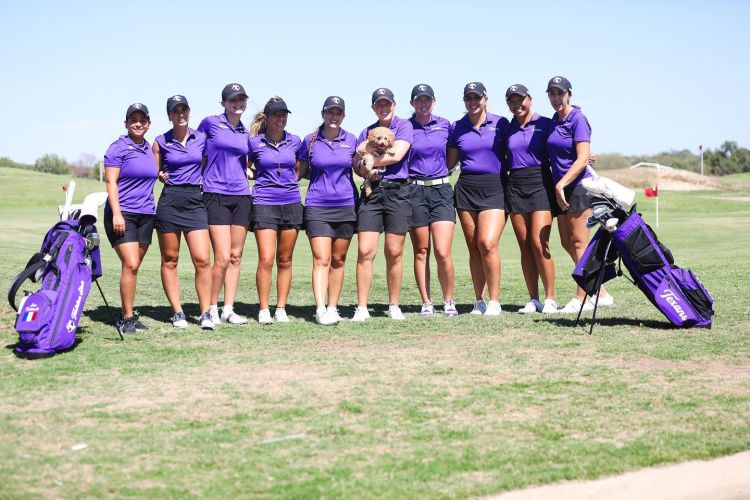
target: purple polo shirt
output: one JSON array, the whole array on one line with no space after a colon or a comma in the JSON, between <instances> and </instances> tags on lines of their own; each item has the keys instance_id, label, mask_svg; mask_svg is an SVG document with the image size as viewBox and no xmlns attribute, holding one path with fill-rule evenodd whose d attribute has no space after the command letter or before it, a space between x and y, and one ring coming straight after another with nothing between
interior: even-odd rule
<instances>
[{"instance_id":1,"label":"purple polo shirt","mask_svg":"<svg viewBox=\"0 0 750 500\"><path fill-rule=\"evenodd\" d=\"M576 148L576 142L591 142L591 127L578 106L573 106L573 110L562 121L555 112L552 121L552 129L547 142L547 148L552 168L553 179L556 183L568 172L577 157ZM584 178L592 176L588 169L584 170L570 186L579 185Z\"/></svg>"},{"instance_id":2,"label":"purple polo shirt","mask_svg":"<svg viewBox=\"0 0 750 500\"><path fill-rule=\"evenodd\" d=\"M203 192L233 195L250 195L250 190L246 172L248 147L248 133L241 121L237 127L232 127L225 114L206 117L200 124L197 130L206 134L206 142L205 149L206 163L203 173Z\"/></svg>"},{"instance_id":3,"label":"purple polo shirt","mask_svg":"<svg viewBox=\"0 0 750 500\"><path fill-rule=\"evenodd\" d=\"M297 177L296 168L297 152L301 143L300 138L285 131L283 140L275 146L264 134L249 138L248 145L248 158L255 168L255 183L252 191L253 199L253 204L276 205L299 203L301 199Z\"/></svg>"},{"instance_id":4,"label":"purple polo shirt","mask_svg":"<svg viewBox=\"0 0 750 500\"><path fill-rule=\"evenodd\" d=\"M461 174L500 174L502 167L502 159L505 153L504 141L503 139L509 127L508 119L487 112L485 121L476 129L467 115L452 124L448 140L448 147L457 148L460 154L461 168Z\"/></svg>"},{"instance_id":5,"label":"purple polo shirt","mask_svg":"<svg viewBox=\"0 0 750 500\"><path fill-rule=\"evenodd\" d=\"M117 182L119 203L122 212L128 212L142 214L156 214L153 190L158 174L155 157L148 141L144 140L142 145L137 144L127 135L123 135L110 146L105 154L103 163L106 168L113 168L121 170ZM105 208L111 210L108 200Z\"/></svg>"},{"instance_id":6,"label":"purple polo shirt","mask_svg":"<svg viewBox=\"0 0 750 500\"><path fill-rule=\"evenodd\" d=\"M338 136L331 141L326 140L320 129L315 133L316 138L310 149L313 134L306 135L297 153L298 160L309 163L310 169L310 180L305 199L305 206L339 207L338 206L354 206L357 198L357 192L352 173L352 159L356 151L357 140L354 135L341 129Z\"/></svg>"},{"instance_id":7,"label":"purple polo shirt","mask_svg":"<svg viewBox=\"0 0 750 500\"><path fill-rule=\"evenodd\" d=\"M549 159L547 151L547 139L551 130L551 119L540 116L535 113L527 124L523 128L515 118L511 121L507 138L506 152L508 160L507 164L510 170L534 166L549 166Z\"/></svg>"},{"instance_id":8,"label":"purple polo shirt","mask_svg":"<svg viewBox=\"0 0 750 500\"><path fill-rule=\"evenodd\" d=\"M411 123L407 120L394 116L391 121L390 129L394 134L397 140L402 140L412 144L413 140L413 129ZM408 151L402 160L387 167L381 176L382 180L391 181L400 180L404 180L408 178L408 171L407 164L409 153ZM381 125L377 122L364 129L357 138L357 145L367 141L367 137L370 130Z\"/></svg>"},{"instance_id":9,"label":"purple polo shirt","mask_svg":"<svg viewBox=\"0 0 750 500\"><path fill-rule=\"evenodd\" d=\"M188 129L188 135L185 145L174 139L172 129L154 139L159 146L161 161L160 169L170 174L165 185L192 185L196 186L201 184L201 177L202 162L206 141L206 135L193 129Z\"/></svg>"},{"instance_id":10,"label":"purple polo shirt","mask_svg":"<svg viewBox=\"0 0 750 500\"><path fill-rule=\"evenodd\" d=\"M429 121L423 126L413 115L409 120L413 128L413 140L408 159L408 172L410 177L428 178L436 178L448 176L448 170L446 160L446 147L448 139L450 124L447 120L441 117L432 115Z\"/></svg>"}]
</instances>

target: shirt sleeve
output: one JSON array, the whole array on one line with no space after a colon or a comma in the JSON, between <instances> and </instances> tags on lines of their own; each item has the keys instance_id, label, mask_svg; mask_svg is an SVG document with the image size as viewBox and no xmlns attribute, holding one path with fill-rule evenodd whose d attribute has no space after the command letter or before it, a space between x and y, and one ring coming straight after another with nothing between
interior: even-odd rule
<instances>
[{"instance_id":1,"label":"shirt sleeve","mask_svg":"<svg viewBox=\"0 0 750 500\"><path fill-rule=\"evenodd\" d=\"M119 145L119 140L111 144L104 156L103 165L107 168L121 168L124 162L124 153L123 149Z\"/></svg>"},{"instance_id":2,"label":"shirt sleeve","mask_svg":"<svg viewBox=\"0 0 750 500\"><path fill-rule=\"evenodd\" d=\"M296 153L297 158L299 161L308 162L309 158L309 153L310 143L312 139L313 135L312 134L305 137L302 141Z\"/></svg>"},{"instance_id":3,"label":"shirt sleeve","mask_svg":"<svg viewBox=\"0 0 750 500\"><path fill-rule=\"evenodd\" d=\"M458 143L456 135L456 122L450 124L448 128L448 132L447 147L454 148L458 147L457 143Z\"/></svg>"},{"instance_id":4,"label":"shirt sleeve","mask_svg":"<svg viewBox=\"0 0 750 500\"><path fill-rule=\"evenodd\" d=\"M368 133L369 133L369 129L365 128L359 135L356 141L356 146L354 147L357 147L364 142L366 142Z\"/></svg>"},{"instance_id":5,"label":"shirt sleeve","mask_svg":"<svg viewBox=\"0 0 750 500\"><path fill-rule=\"evenodd\" d=\"M576 119L571 122L572 133L573 139L575 143L582 142L591 142L591 128L589 123L587 119L584 114L579 114Z\"/></svg>"},{"instance_id":6,"label":"shirt sleeve","mask_svg":"<svg viewBox=\"0 0 750 500\"><path fill-rule=\"evenodd\" d=\"M210 117L207 117L203 119L199 125L197 131L201 132L207 136L209 136L210 126Z\"/></svg>"},{"instance_id":7,"label":"shirt sleeve","mask_svg":"<svg viewBox=\"0 0 750 500\"><path fill-rule=\"evenodd\" d=\"M410 121L406 120L401 120L397 127L395 132L396 140L402 140L407 142L412 145L413 141L413 127Z\"/></svg>"}]
</instances>

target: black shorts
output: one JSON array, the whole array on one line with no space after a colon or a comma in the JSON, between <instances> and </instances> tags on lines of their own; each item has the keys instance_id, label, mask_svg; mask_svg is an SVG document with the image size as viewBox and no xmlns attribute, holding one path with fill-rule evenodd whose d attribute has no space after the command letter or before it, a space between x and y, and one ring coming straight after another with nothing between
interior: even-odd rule
<instances>
[{"instance_id":1,"label":"black shorts","mask_svg":"<svg viewBox=\"0 0 750 500\"><path fill-rule=\"evenodd\" d=\"M358 211L357 224L358 232L367 231L397 233L407 233L411 224L412 210L410 200L411 185L404 183L381 181L373 184L373 191L369 197L365 197L363 191Z\"/></svg>"},{"instance_id":2,"label":"black shorts","mask_svg":"<svg viewBox=\"0 0 750 500\"><path fill-rule=\"evenodd\" d=\"M206 208L204 204L202 191L200 186L186 185L179 186L165 185L163 189L157 205L156 226L157 231L164 233L169 232L187 232L195 230L208 230L208 217Z\"/></svg>"},{"instance_id":3,"label":"black shorts","mask_svg":"<svg viewBox=\"0 0 750 500\"><path fill-rule=\"evenodd\" d=\"M480 211L492 209L499 209L506 210L505 198L502 174L461 174L455 186L455 206L457 210Z\"/></svg>"},{"instance_id":4,"label":"black shorts","mask_svg":"<svg viewBox=\"0 0 750 500\"><path fill-rule=\"evenodd\" d=\"M125 233L121 236L115 234L113 227L113 213L109 210L105 209L104 214L104 222L105 232L109 241L113 247L123 243L137 242L141 244L151 245L152 239L152 235L155 224L156 215L151 214L140 214L129 212L121 212L125 222Z\"/></svg>"},{"instance_id":5,"label":"black shorts","mask_svg":"<svg viewBox=\"0 0 750 500\"><path fill-rule=\"evenodd\" d=\"M276 205L257 204L253 205L253 215L252 226L254 230L261 229L285 230L286 229L301 229L303 222L303 207L301 203L296 203Z\"/></svg>"},{"instance_id":6,"label":"black shorts","mask_svg":"<svg viewBox=\"0 0 750 500\"><path fill-rule=\"evenodd\" d=\"M412 218L412 227L424 227L434 222L447 221L455 223L454 194L453 187L448 183L431 186L426 186L413 183L410 184L411 190Z\"/></svg>"},{"instance_id":7,"label":"black shorts","mask_svg":"<svg viewBox=\"0 0 750 500\"><path fill-rule=\"evenodd\" d=\"M510 170L507 186L507 195L506 202L508 211L514 213L526 213L538 211L552 211L557 204L551 174L548 167L533 166Z\"/></svg>"},{"instance_id":8,"label":"black shorts","mask_svg":"<svg viewBox=\"0 0 750 500\"><path fill-rule=\"evenodd\" d=\"M203 198L207 213L209 225L237 225L246 227L250 227L252 207L252 199L250 195L231 195L215 193L204 193Z\"/></svg>"},{"instance_id":9,"label":"black shorts","mask_svg":"<svg viewBox=\"0 0 750 500\"><path fill-rule=\"evenodd\" d=\"M579 184L575 186L569 186L564 189L566 200L570 206L567 211L560 210L559 205L556 204L557 208L556 215L565 214L584 211L590 208L590 198L587 194L586 188Z\"/></svg>"},{"instance_id":10,"label":"black shorts","mask_svg":"<svg viewBox=\"0 0 750 500\"><path fill-rule=\"evenodd\" d=\"M308 237L323 237L351 239L356 229L356 209L354 205L349 206L331 207L306 206L304 209L304 225Z\"/></svg>"}]
</instances>

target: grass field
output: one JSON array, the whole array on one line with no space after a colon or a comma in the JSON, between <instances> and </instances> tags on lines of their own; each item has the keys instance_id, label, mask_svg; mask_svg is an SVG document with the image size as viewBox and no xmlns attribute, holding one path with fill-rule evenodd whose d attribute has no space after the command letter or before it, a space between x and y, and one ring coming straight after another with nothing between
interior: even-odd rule
<instances>
[{"instance_id":1,"label":"grass field","mask_svg":"<svg viewBox=\"0 0 750 500\"><path fill-rule=\"evenodd\" d=\"M304 235L298 241L289 311L294 318L289 325L222 327L212 333L202 333L194 322L188 330L177 332L166 322L171 313L161 289L156 245L148 254L141 270L136 306L150 330L120 342L94 289L88 299L76 349L48 360L17 360L9 350L16 340L10 307L0 303L0 335L6 349L0 361L0 497L353 497L470 497L567 479L592 478L656 464L720 456L750 448L750 187L747 192L662 192L659 238L671 248L679 265L693 268L716 300L713 330L674 330L629 281L619 277L609 287L617 306L600 312L601 321L591 337L569 317L524 317L514 312L527 301L514 236L509 226L502 237L503 275L502 305L506 313L497 319L469 316L472 295L466 251L458 230L454 243L460 316L421 318L410 266L406 266L402 304L408 321L390 323L384 316L387 301L382 253L378 256L372 293L373 321L322 328L312 323L309 246ZM0 168L0 278L5 287L39 245L44 232L54 220L64 177ZM257 317L254 271L257 253L252 235L247 242L237 307L238 312ZM105 242L103 286L110 302L118 304L119 261ZM558 302L565 303L572 295L571 264L556 240ZM180 274L186 313L198 313L187 253ZM354 269L356 253L349 256L342 306L355 302ZM647 221L654 221L654 202L639 195L639 206ZM104 186L80 180L77 199Z\"/></svg>"}]
</instances>

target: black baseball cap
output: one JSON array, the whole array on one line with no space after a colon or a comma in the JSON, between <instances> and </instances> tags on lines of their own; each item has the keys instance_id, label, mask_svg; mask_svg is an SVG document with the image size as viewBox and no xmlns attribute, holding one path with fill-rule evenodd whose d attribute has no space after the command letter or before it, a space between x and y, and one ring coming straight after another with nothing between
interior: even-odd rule
<instances>
[{"instance_id":1,"label":"black baseball cap","mask_svg":"<svg viewBox=\"0 0 750 500\"><path fill-rule=\"evenodd\" d=\"M181 104L185 105L189 109L191 109L185 96L181 95L175 95L169 98L168 98L166 106L167 111L168 115L177 105Z\"/></svg>"},{"instance_id":2,"label":"black baseball cap","mask_svg":"<svg viewBox=\"0 0 750 500\"><path fill-rule=\"evenodd\" d=\"M423 96L427 96L434 100L435 97L434 92L431 86L427 84L419 84L414 86L411 92L411 102L418 97Z\"/></svg>"},{"instance_id":3,"label":"black baseball cap","mask_svg":"<svg viewBox=\"0 0 750 500\"><path fill-rule=\"evenodd\" d=\"M276 112L281 111L286 111L287 113L291 113L286 104L281 97L268 102L265 106L263 113L267 115L270 115Z\"/></svg>"},{"instance_id":4,"label":"black baseball cap","mask_svg":"<svg viewBox=\"0 0 750 500\"><path fill-rule=\"evenodd\" d=\"M141 103L133 103L127 108L126 115L126 121L133 112L139 111L145 114L146 118L150 120L149 112L147 106Z\"/></svg>"},{"instance_id":5,"label":"black baseball cap","mask_svg":"<svg viewBox=\"0 0 750 500\"><path fill-rule=\"evenodd\" d=\"M464 88L464 93L463 91L464 96L472 93L480 96L481 97L487 95L486 89L483 83L479 82L469 82Z\"/></svg>"},{"instance_id":6,"label":"black baseball cap","mask_svg":"<svg viewBox=\"0 0 750 500\"><path fill-rule=\"evenodd\" d=\"M222 92L222 101L229 101L238 96L243 96L248 99L248 96L244 88L241 84L237 83L230 83L225 86Z\"/></svg>"},{"instance_id":7,"label":"black baseball cap","mask_svg":"<svg viewBox=\"0 0 750 500\"><path fill-rule=\"evenodd\" d=\"M529 91L528 91L527 87L521 84L514 84L509 87L506 91L505 95L506 101L513 95L519 95L525 97L529 95Z\"/></svg>"},{"instance_id":8,"label":"black baseball cap","mask_svg":"<svg viewBox=\"0 0 750 500\"><path fill-rule=\"evenodd\" d=\"M325 101L323 105L322 112L332 108L339 108L343 112L345 112L345 103L344 99L338 96L329 96Z\"/></svg>"},{"instance_id":9,"label":"black baseball cap","mask_svg":"<svg viewBox=\"0 0 750 500\"><path fill-rule=\"evenodd\" d=\"M377 88L372 94L372 104L375 104L379 100L384 99L390 102L395 102L394 95L390 89L386 88Z\"/></svg>"},{"instance_id":10,"label":"black baseball cap","mask_svg":"<svg viewBox=\"0 0 750 500\"><path fill-rule=\"evenodd\" d=\"M552 88L558 88L564 92L568 92L572 90L572 86L569 80L562 76L556 76L552 78L548 81L547 92Z\"/></svg>"}]
</instances>

